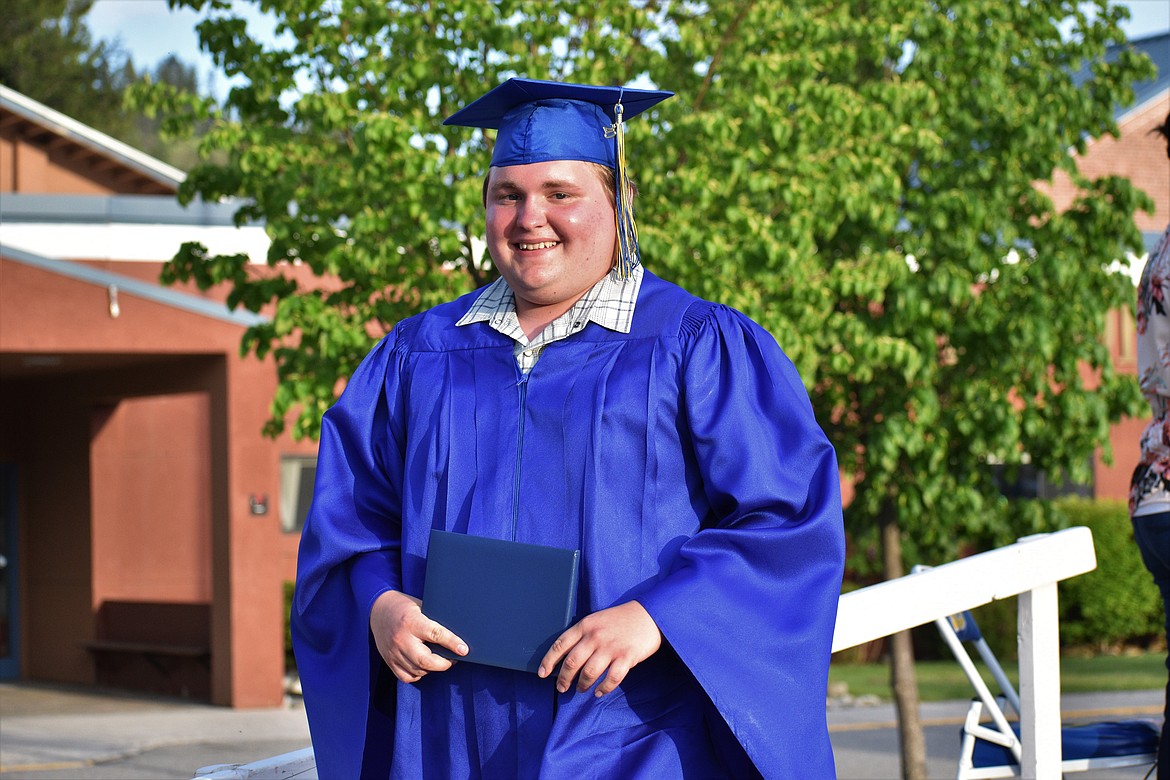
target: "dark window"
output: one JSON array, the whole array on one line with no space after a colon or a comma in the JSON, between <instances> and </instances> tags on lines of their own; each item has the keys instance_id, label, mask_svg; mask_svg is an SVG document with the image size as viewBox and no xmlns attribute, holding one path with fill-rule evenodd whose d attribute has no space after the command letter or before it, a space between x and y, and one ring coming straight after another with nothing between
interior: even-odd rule
<instances>
[{"instance_id":1,"label":"dark window","mask_svg":"<svg viewBox=\"0 0 1170 780\"><path fill-rule=\"evenodd\" d=\"M312 501L316 471L316 458L309 456L283 456L281 460L281 496L280 509L282 530L288 533L299 533L303 528Z\"/></svg>"}]
</instances>

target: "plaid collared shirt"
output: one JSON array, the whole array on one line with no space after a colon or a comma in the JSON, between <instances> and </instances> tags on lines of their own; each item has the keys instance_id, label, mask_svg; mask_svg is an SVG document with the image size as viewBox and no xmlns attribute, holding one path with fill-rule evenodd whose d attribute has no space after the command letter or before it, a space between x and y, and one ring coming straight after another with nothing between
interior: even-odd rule
<instances>
[{"instance_id":1,"label":"plaid collared shirt","mask_svg":"<svg viewBox=\"0 0 1170 780\"><path fill-rule=\"evenodd\" d=\"M544 348L549 344L566 338L580 331L591 321L611 330L623 333L630 333L635 306L643 275L643 268L639 263L626 280L621 280L613 270L602 278L564 314L549 324L531 343L520 326L516 312L514 294L502 277L484 289L468 311L456 324L461 326L486 320L493 329L514 340L514 354L521 371L526 374L533 368Z\"/></svg>"}]
</instances>

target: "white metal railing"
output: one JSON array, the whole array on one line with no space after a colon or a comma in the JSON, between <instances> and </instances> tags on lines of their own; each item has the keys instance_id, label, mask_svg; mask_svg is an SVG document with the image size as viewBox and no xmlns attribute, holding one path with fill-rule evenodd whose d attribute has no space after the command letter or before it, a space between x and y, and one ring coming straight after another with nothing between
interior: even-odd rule
<instances>
[{"instance_id":1,"label":"white metal railing","mask_svg":"<svg viewBox=\"0 0 1170 780\"><path fill-rule=\"evenodd\" d=\"M226 764L204 767L196 771L195 776L199 780L288 780L292 778L299 780L314 780L317 776L315 761L311 746L292 752L264 759L248 764Z\"/></svg>"},{"instance_id":2,"label":"white metal railing","mask_svg":"<svg viewBox=\"0 0 1170 780\"><path fill-rule=\"evenodd\" d=\"M998 600L1018 595L1019 680L1022 755L1021 774L1022 780L1056 780L1061 777L1061 729L1057 589L1057 582L1095 569L1096 561L1090 529L1080 527L1025 538L1011 545L941 565L841 595L832 647L833 653ZM317 777L311 747L249 764L208 766L195 773L200 780L267 780Z\"/></svg>"},{"instance_id":3,"label":"white metal railing","mask_svg":"<svg viewBox=\"0 0 1170 780\"><path fill-rule=\"evenodd\" d=\"M845 594L840 598L833 647L835 652L1011 596L1018 596L1018 626L1020 717L1022 751L1021 776L1025 780L1055 780L1061 777L1061 725L1057 582L1095 569L1096 559L1090 530L1082 526L1023 539L1012 545L961 559Z\"/></svg>"}]
</instances>

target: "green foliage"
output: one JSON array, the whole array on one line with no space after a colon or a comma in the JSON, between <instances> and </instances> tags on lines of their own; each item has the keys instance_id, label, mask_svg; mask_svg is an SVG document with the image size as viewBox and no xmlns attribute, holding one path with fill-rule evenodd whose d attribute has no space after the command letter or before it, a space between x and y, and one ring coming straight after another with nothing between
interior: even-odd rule
<instances>
[{"instance_id":1,"label":"green foliage","mask_svg":"<svg viewBox=\"0 0 1170 780\"><path fill-rule=\"evenodd\" d=\"M1060 509L1067 517L1070 525L1086 526L1092 531L1097 560L1096 570L1060 583L1061 637L1063 646L1086 645L1099 650L1130 642L1146 642L1161 635L1163 630L1163 614L1160 594L1149 572L1144 566L1133 538L1131 523L1125 503L1120 501L1061 500Z\"/></svg>"},{"instance_id":2,"label":"green foliage","mask_svg":"<svg viewBox=\"0 0 1170 780\"><path fill-rule=\"evenodd\" d=\"M117 45L93 41L83 20L94 0L6 0L0 18L0 82L78 120L89 123L115 135L130 131L130 122L121 113L119 96L126 83L127 56Z\"/></svg>"},{"instance_id":3,"label":"green foliage","mask_svg":"<svg viewBox=\"0 0 1170 780\"><path fill-rule=\"evenodd\" d=\"M94 128L180 168L191 168L198 160L193 141L163 138L158 121L140 112L125 110L123 96L130 85L144 78L171 89L197 94L198 86L194 67L169 54L152 69L140 74L119 41L93 41L85 22L94 0L6 0L0 16L0 83ZM186 128L197 135L200 128Z\"/></svg>"},{"instance_id":4,"label":"green foliage","mask_svg":"<svg viewBox=\"0 0 1170 780\"><path fill-rule=\"evenodd\" d=\"M1148 200L1122 179L1078 180L1085 194L1062 214L1036 185L1074 167L1072 152L1090 138L1114 131L1113 106L1131 101L1130 82L1151 75L1150 64L1129 53L1105 65L1105 47L1125 40L1117 22L1124 11L1100 2L970 0L944 5L918 0L819 0L697 4L595 0L405 2L358 0L264 0L281 36L274 46L256 41L226 0L174 0L206 13L198 34L235 86L223 104L143 91L173 124L211 122L201 150L225 158L192 170L181 197L241 197L240 224L263 221L273 239L265 270L188 246L172 261L168 278L231 285L234 300L254 311L272 307L272 321L249 332L245 349L274 356L281 381L268 430L312 436L339 386L375 340L401 318L482 284L494 275L475 238L483 232L480 190L492 134L442 126L440 120L510 75L600 83L655 84L679 94L630 124L628 149L640 190L640 234L647 267L701 295L739 307L771 330L802 372L819 416L857 490L847 521L860 538L881 518L898 525L923 559L951 558L965 530L1002 535L1012 511L1020 523L1043 524L1035 508L1009 509L999 497L986 464L1034 463L1049 472L1084 478L1089 455L1105 442L1109 422L1142 408L1134 381L1115 373L1101 337L1106 310L1131 306L1132 284L1109 265L1141 241L1131 215ZM1092 76L1078 87L1071 75L1084 65Z\"/></svg>"},{"instance_id":5,"label":"green foliage","mask_svg":"<svg viewBox=\"0 0 1170 780\"><path fill-rule=\"evenodd\" d=\"M296 668L296 662L293 648L291 630L291 614L295 582L285 580L282 584L283 594L283 601L284 649L286 669L291 670Z\"/></svg>"},{"instance_id":6,"label":"green foliage","mask_svg":"<svg viewBox=\"0 0 1170 780\"><path fill-rule=\"evenodd\" d=\"M1049 511L1046 521L1037 526L1015 527L1016 537L1077 526L1088 527L1092 532L1097 563L1095 570L1059 583L1059 600L1061 644L1066 649L1082 647L1095 652L1115 650L1120 647L1145 646L1154 643L1163 633L1160 593L1143 564L1134 540L1126 505L1123 501L1064 498L1053 502L1043 502ZM1015 658L1017 649L1017 600L1013 598L986 604L973 612L981 631L996 654L1002 659ZM938 639L932 626L916 631L916 636L925 652L921 657L938 657L948 652ZM1007 544L1009 540L998 539L981 547L986 549Z\"/></svg>"},{"instance_id":7,"label":"green foliage","mask_svg":"<svg viewBox=\"0 0 1170 780\"><path fill-rule=\"evenodd\" d=\"M122 94L121 106L132 110L127 115L132 117L133 127L131 132L121 137L130 144L143 151L183 170L189 170L199 163L198 138L206 132L206 122L190 126L184 125L178 136L164 129L165 121L151 109L138 105L133 99L135 85L141 82L157 85L157 89L170 91L178 96L187 95L194 99L200 92L195 66L183 62L172 54L161 60L152 71L138 74L129 66L128 82Z\"/></svg>"},{"instance_id":8,"label":"green foliage","mask_svg":"<svg viewBox=\"0 0 1170 780\"><path fill-rule=\"evenodd\" d=\"M1004 663L1016 660L1018 656L1018 599L1013 597L996 601L983 605L972 611L981 633L997 657ZM916 638L928 639L933 647L932 652L919 656L925 658L952 658L951 653L933 625L916 628Z\"/></svg>"},{"instance_id":9,"label":"green foliage","mask_svg":"<svg viewBox=\"0 0 1170 780\"><path fill-rule=\"evenodd\" d=\"M1082 647L1094 652L1155 644L1163 631L1160 593L1143 564L1133 538L1127 507L1123 501L1064 498L1054 501L1024 502L1016 506L1031 505L1032 511L1005 517L992 531L971 537L972 549L990 549L1011 543L1022 536L1059 530L1074 526L1085 526L1092 530L1097 566L1093 571L1059 583L1061 646L1067 649ZM982 633L1000 659L1014 659L1017 651L1017 599L1011 598L986 604L973 611ZM931 625L914 629L919 658L938 658L950 654ZM907 545L912 554L917 548Z\"/></svg>"}]
</instances>

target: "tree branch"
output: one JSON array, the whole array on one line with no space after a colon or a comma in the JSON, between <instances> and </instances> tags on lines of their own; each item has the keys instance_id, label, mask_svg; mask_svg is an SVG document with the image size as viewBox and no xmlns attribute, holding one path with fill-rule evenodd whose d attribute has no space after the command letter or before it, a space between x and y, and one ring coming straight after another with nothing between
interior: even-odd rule
<instances>
[{"instance_id":1,"label":"tree branch","mask_svg":"<svg viewBox=\"0 0 1170 780\"><path fill-rule=\"evenodd\" d=\"M739 12L721 38L720 43L712 59L694 102L693 107L695 111L700 110L708 90L721 62L725 50L736 36L739 28L748 14L753 8L756 3L745 3L740 6Z\"/></svg>"}]
</instances>

